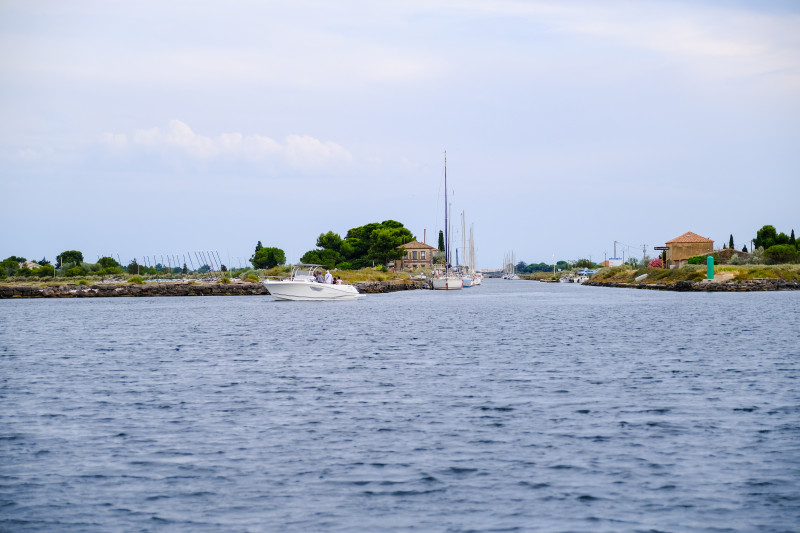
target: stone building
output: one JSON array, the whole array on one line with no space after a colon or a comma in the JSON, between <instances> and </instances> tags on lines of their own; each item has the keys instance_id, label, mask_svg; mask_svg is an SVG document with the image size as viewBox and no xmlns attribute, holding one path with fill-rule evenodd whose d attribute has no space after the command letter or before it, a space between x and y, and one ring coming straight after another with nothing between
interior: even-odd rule
<instances>
[{"instance_id":1,"label":"stone building","mask_svg":"<svg viewBox=\"0 0 800 533\"><path fill-rule=\"evenodd\" d=\"M437 250L437 248L415 240L401 246L405 249L404 257L395 261L395 270L411 270L419 268L432 268L433 253Z\"/></svg>"},{"instance_id":2,"label":"stone building","mask_svg":"<svg viewBox=\"0 0 800 533\"><path fill-rule=\"evenodd\" d=\"M691 232L686 232L685 234L670 240L664 244L669 248L666 252L666 266L671 268L686 265L690 257L710 254L713 250L713 245L714 241Z\"/></svg>"}]
</instances>

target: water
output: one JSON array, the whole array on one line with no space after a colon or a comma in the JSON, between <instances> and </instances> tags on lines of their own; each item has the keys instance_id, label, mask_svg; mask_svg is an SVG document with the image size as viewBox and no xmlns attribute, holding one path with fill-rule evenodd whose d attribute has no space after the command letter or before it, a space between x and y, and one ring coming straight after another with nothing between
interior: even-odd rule
<instances>
[{"instance_id":1,"label":"water","mask_svg":"<svg viewBox=\"0 0 800 533\"><path fill-rule=\"evenodd\" d=\"M686 294L555 285L521 281L487 280L482 287L455 292L417 291L368 296L360 301L327 303L274 302L268 297L195 297L0 301L0 531L800 531L800 293Z\"/></svg>"}]
</instances>

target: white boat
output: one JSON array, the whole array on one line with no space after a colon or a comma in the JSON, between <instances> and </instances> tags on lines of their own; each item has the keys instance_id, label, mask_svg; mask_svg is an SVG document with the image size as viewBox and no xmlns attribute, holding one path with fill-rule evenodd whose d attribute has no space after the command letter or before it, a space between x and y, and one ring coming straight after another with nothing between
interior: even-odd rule
<instances>
[{"instance_id":1,"label":"white boat","mask_svg":"<svg viewBox=\"0 0 800 533\"><path fill-rule=\"evenodd\" d=\"M289 277L281 280L265 280L263 283L275 300L310 301L321 301L354 300L362 296L354 285L331 283L322 283L316 280L315 275L322 267L321 265L300 264L293 266Z\"/></svg>"},{"instance_id":2,"label":"white boat","mask_svg":"<svg viewBox=\"0 0 800 533\"><path fill-rule=\"evenodd\" d=\"M434 278L432 281L432 286L434 290L461 290L463 287L463 281L460 275L451 269L451 261L450 236L448 214L447 190L446 155L445 151L444 172L445 200L445 265L440 269L436 269L434 273Z\"/></svg>"}]
</instances>

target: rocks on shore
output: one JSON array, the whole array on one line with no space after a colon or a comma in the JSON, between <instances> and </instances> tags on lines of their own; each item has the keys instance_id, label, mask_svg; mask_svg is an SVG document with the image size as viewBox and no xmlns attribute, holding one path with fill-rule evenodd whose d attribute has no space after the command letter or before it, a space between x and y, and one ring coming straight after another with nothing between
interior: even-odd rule
<instances>
[{"instance_id":1,"label":"rocks on shore","mask_svg":"<svg viewBox=\"0 0 800 533\"><path fill-rule=\"evenodd\" d=\"M171 296L221 296L244 295L270 295L263 283L243 282L222 283L210 282L151 282L143 284L117 283L101 283L86 285L46 285L42 286L32 285L0 285L0 299L7 298L73 298L96 297L148 297ZM404 290L432 289L430 280L394 280L388 281L362 282L355 284L361 293L386 293Z\"/></svg>"},{"instance_id":2,"label":"rocks on shore","mask_svg":"<svg viewBox=\"0 0 800 533\"><path fill-rule=\"evenodd\" d=\"M124 297L189 296L244 295L264 295L269 294L262 283L239 282L227 284L210 282L164 282L160 283L133 284L127 283L102 283L86 285L37 286L31 285L0 285L0 298L65 298L98 297Z\"/></svg>"}]
</instances>

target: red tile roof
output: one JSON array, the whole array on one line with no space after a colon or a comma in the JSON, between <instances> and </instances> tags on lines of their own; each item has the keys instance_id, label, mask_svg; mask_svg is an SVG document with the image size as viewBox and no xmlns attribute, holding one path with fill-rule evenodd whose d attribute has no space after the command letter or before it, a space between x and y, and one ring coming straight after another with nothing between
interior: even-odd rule
<instances>
[{"instance_id":1,"label":"red tile roof","mask_svg":"<svg viewBox=\"0 0 800 533\"><path fill-rule=\"evenodd\" d=\"M415 240L401 245L406 249L430 249L435 250L436 248L425 243L420 242ZM396 247L399 248L400 246Z\"/></svg>"},{"instance_id":2,"label":"red tile roof","mask_svg":"<svg viewBox=\"0 0 800 533\"><path fill-rule=\"evenodd\" d=\"M713 243L713 240L703 237L692 232L687 232L680 236L665 242L666 244L675 243Z\"/></svg>"}]
</instances>

